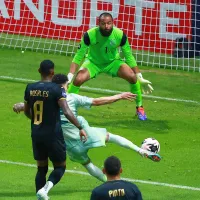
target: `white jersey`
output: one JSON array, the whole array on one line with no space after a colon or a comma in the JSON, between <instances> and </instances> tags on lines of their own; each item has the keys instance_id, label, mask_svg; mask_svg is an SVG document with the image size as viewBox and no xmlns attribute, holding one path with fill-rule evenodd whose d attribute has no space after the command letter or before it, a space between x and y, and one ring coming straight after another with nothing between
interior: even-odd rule
<instances>
[{"instance_id":1,"label":"white jersey","mask_svg":"<svg viewBox=\"0 0 200 200\"><path fill-rule=\"evenodd\" d=\"M90 109L92 104L93 98L90 98L85 96L81 96L77 94L69 93L71 94L67 94L67 98L66 98L68 105L70 109L74 115L78 120L81 126L84 127L85 124L88 124L86 120L82 117L77 115L79 114L78 113L77 109L81 107L86 109ZM64 137L66 139L80 139L79 132L79 130L63 115L62 111L60 111L61 117L61 123L63 130L65 129L68 131L63 131Z\"/></svg>"}]
</instances>

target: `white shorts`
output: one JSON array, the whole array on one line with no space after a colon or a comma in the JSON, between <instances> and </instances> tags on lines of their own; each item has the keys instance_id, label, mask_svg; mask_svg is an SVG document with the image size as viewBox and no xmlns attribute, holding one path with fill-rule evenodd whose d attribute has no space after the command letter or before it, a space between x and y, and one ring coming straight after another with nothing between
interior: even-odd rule
<instances>
[{"instance_id":1,"label":"white shorts","mask_svg":"<svg viewBox=\"0 0 200 200\"><path fill-rule=\"evenodd\" d=\"M81 124L84 130L86 131L87 135L87 140L84 144L80 139L67 138L65 137L66 148L67 150L67 154L72 161L82 163L80 164L84 164L86 163L90 160L87 154L87 153L89 149L99 147L106 146L105 143L107 135L107 130L104 128L102 128L90 127L86 120L83 118L82 118L78 120L83 122ZM62 128L64 136L66 136L68 131L69 131L72 133L80 135L79 134L79 130L74 126L62 126Z\"/></svg>"}]
</instances>

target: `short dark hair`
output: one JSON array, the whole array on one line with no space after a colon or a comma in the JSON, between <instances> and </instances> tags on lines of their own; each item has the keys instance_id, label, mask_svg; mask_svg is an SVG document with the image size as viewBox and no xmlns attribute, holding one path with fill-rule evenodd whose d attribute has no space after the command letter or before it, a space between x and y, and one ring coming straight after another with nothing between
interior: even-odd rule
<instances>
[{"instance_id":1,"label":"short dark hair","mask_svg":"<svg viewBox=\"0 0 200 200\"><path fill-rule=\"evenodd\" d=\"M121 163L119 159L118 158L114 156L111 156L107 158L104 162L104 168L107 174L113 176L118 175L120 171L121 167Z\"/></svg>"},{"instance_id":2,"label":"short dark hair","mask_svg":"<svg viewBox=\"0 0 200 200\"><path fill-rule=\"evenodd\" d=\"M101 18L104 17L111 17L113 21L113 18L111 14L107 12L103 12L105 13L101 13L99 17L99 22Z\"/></svg>"},{"instance_id":3,"label":"short dark hair","mask_svg":"<svg viewBox=\"0 0 200 200\"><path fill-rule=\"evenodd\" d=\"M54 63L50 60L43 60L40 64L40 73L44 75L49 75L52 68L53 70L54 68Z\"/></svg>"},{"instance_id":4,"label":"short dark hair","mask_svg":"<svg viewBox=\"0 0 200 200\"><path fill-rule=\"evenodd\" d=\"M52 83L53 82L57 84L65 84L68 80L67 76L64 74L55 74L52 79Z\"/></svg>"}]
</instances>

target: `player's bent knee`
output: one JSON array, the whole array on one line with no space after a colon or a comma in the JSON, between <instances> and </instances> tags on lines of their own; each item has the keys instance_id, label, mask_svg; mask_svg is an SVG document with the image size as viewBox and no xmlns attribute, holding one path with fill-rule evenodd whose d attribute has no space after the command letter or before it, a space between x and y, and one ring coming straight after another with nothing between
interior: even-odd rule
<instances>
[{"instance_id":1,"label":"player's bent knee","mask_svg":"<svg viewBox=\"0 0 200 200\"><path fill-rule=\"evenodd\" d=\"M86 81L90 79L90 77L89 72L85 69L81 70L80 70L76 76L73 83L74 83L75 86L80 86Z\"/></svg>"},{"instance_id":2,"label":"player's bent knee","mask_svg":"<svg viewBox=\"0 0 200 200\"><path fill-rule=\"evenodd\" d=\"M81 86L86 80L86 78L82 77L81 74L78 74L75 79L73 83L75 86Z\"/></svg>"},{"instance_id":3,"label":"player's bent knee","mask_svg":"<svg viewBox=\"0 0 200 200\"><path fill-rule=\"evenodd\" d=\"M132 74L129 79L128 82L131 84L135 84L137 82L137 78L135 74Z\"/></svg>"},{"instance_id":4,"label":"player's bent knee","mask_svg":"<svg viewBox=\"0 0 200 200\"><path fill-rule=\"evenodd\" d=\"M90 158L89 160L81 164L84 166L89 165L87 164L91 163L91 162Z\"/></svg>"}]
</instances>

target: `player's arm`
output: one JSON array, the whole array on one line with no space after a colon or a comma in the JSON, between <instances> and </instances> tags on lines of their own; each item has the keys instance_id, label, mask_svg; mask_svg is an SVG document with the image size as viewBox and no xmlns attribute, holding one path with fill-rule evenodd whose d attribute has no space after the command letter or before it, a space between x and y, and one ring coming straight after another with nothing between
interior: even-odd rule
<instances>
[{"instance_id":1,"label":"player's arm","mask_svg":"<svg viewBox=\"0 0 200 200\"><path fill-rule=\"evenodd\" d=\"M63 112L63 113L68 120L73 124L80 130L83 128L81 126L69 108L65 98L62 98L58 100L58 103ZM30 116L31 116L30 109L28 105L29 104L23 103L16 103L15 105L14 103L13 110L14 112L19 113L22 111L24 111L24 112L27 117Z\"/></svg>"},{"instance_id":2,"label":"player's arm","mask_svg":"<svg viewBox=\"0 0 200 200\"><path fill-rule=\"evenodd\" d=\"M70 70L67 76L68 76L69 83L70 82L71 82L73 78L73 77L80 65L80 64L84 57L88 49L88 47L90 44L90 39L88 34L87 32L85 33L84 34L80 43L77 51L74 57L70 66Z\"/></svg>"},{"instance_id":3,"label":"player's arm","mask_svg":"<svg viewBox=\"0 0 200 200\"><path fill-rule=\"evenodd\" d=\"M68 120L73 124L80 130L82 129L82 128L78 121L74 116L74 115L69 108L67 103L65 99L60 99L58 102L60 108L62 109L63 113Z\"/></svg>"},{"instance_id":4,"label":"player's arm","mask_svg":"<svg viewBox=\"0 0 200 200\"><path fill-rule=\"evenodd\" d=\"M29 104L28 105L25 101L24 106L24 114L25 114L27 118L31 119L32 115L31 117L31 110Z\"/></svg>"},{"instance_id":5,"label":"player's arm","mask_svg":"<svg viewBox=\"0 0 200 200\"><path fill-rule=\"evenodd\" d=\"M111 96L106 97L94 98L92 101L92 106L98 106L108 104L121 100L129 100L131 101L136 98L136 94L133 94L129 92L125 92L123 93Z\"/></svg>"},{"instance_id":6,"label":"player's arm","mask_svg":"<svg viewBox=\"0 0 200 200\"><path fill-rule=\"evenodd\" d=\"M65 98L62 98L58 100L58 104L61 109L62 109L63 113L67 119L79 129L80 133L80 139L84 142L88 141L87 140L87 135L86 133L81 126L78 121L77 118L74 117L74 115L69 108Z\"/></svg>"},{"instance_id":7,"label":"player's arm","mask_svg":"<svg viewBox=\"0 0 200 200\"><path fill-rule=\"evenodd\" d=\"M132 51L127 37L125 33L123 33L123 34L120 45L121 47L121 49L125 58L126 62L131 68L136 68L135 70L137 71L135 72L140 72L135 59L133 55L132 56Z\"/></svg>"},{"instance_id":8,"label":"player's arm","mask_svg":"<svg viewBox=\"0 0 200 200\"><path fill-rule=\"evenodd\" d=\"M125 58L126 62L132 69L136 75L143 88L143 93L145 93L147 94L152 92L153 91L153 87L150 85L153 84L149 81L143 78L142 74L137 66L136 60L132 54L132 50L129 43L127 36L123 33L122 40L121 38L121 43L120 45Z\"/></svg>"},{"instance_id":9,"label":"player's arm","mask_svg":"<svg viewBox=\"0 0 200 200\"><path fill-rule=\"evenodd\" d=\"M27 117L30 119L31 119L31 109L29 105L29 101L30 93L29 84L28 84L25 90L24 95L24 113L26 116Z\"/></svg>"},{"instance_id":10,"label":"player's arm","mask_svg":"<svg viewBox=\"0 0 200 200\"><path fill-rule=\"evenodd\" d=\"M135 191L136 196L136 200L143 200L142 195L139 189L137 188Z\"/></svg>"}]
</instances>

